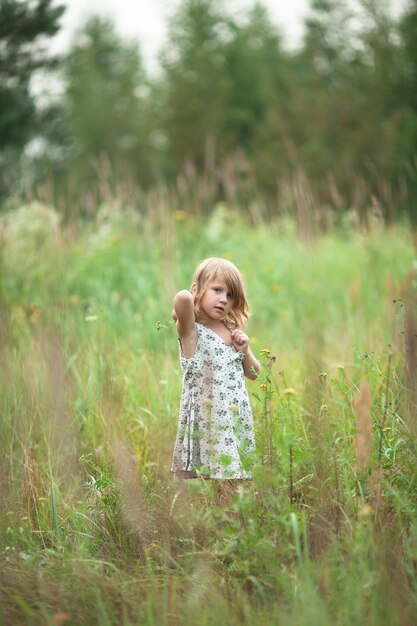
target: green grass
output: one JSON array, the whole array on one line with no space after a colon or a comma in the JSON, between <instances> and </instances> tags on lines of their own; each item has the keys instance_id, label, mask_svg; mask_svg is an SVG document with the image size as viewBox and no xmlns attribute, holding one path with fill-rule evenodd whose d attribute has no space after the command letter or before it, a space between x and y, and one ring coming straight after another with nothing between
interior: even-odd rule
<instances>
[{"instance_id":1,"label":"green grass","mask_svg":"<svg viewBox=\"0 0 417 626\"><path fill-rule=\"evenodd\" d=\"M94 223L81 224L71 232L58 227L54 213L37 206L16 212L8 222L2 221L0 366L1 370L0 473L0 624L210 625L218 624L301 625L412 625L417 618L417 514L415 346L412 314L415 310L416 256L410 231L404 226L359 232L345 228L303 245L286 222L252 226L233 213L217 210L203 222L192 216L177 221L168 211L138 218L129 211L103 209ZM253 484L242 486L232 496L211 482L173 483L169 471L181 386L176 336L170 321L173 294L188 285L195 266L204 257L217 255L232 259L245 274L251 311L249 333L254 351L263 359L262 379L248 384L256 423L257 463ZM370 403L357 404L364 381L369 383Z\"/></svg>"}]
</instances>

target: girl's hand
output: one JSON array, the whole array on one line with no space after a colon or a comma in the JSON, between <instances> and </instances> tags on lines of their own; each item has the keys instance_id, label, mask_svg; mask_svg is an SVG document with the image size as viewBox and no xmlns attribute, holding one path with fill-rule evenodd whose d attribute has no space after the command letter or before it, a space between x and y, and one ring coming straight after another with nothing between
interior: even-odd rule
<instances>
[{"instance_id":1,"label":"girl's hand","mask_svg":"<svg viewBox=\"0 0 417 626\"><path fill-rule=\"evenodd\" d=\"M234 329L231 333L232 343L236 350L246 353L248 349L249 345L249 339L247 335L243 331L239 329Z\"/></svg>"}]
</instances>

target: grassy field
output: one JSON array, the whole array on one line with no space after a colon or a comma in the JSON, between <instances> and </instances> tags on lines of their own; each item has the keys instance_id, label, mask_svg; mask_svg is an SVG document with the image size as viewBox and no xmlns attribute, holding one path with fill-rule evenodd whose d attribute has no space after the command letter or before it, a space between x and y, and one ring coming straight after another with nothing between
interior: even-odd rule
<instances>
[{"instance_id":1,"label":"grassy field","mask_svg":"<svg viewBox=\"0 0 417 626\"><path fill-rule=\"evenodd\" d=\"M416 250L407 226L385 228L376 223L362 230L345 221L333 232L301 241L291 221L252 225L220 205L205 219L161 207L150 216L112 206L102 207L94 222L62 227L54 210L33 204L1 218L0 349L0 473L0 623L10 625L130 625L163 626L229 624L313 626L411 626L417 623L417 399ZM182 385L175 331L170 320L173 294L188 286L196 263L207 256L224 256L236 263L245 275L251 311L249 330L252 348L264 363L260 380L248 383L256 424L257 462L253 484L242 486L231 496L211 482L174 483L168 473Z\"/></svg>"}]
</instances>

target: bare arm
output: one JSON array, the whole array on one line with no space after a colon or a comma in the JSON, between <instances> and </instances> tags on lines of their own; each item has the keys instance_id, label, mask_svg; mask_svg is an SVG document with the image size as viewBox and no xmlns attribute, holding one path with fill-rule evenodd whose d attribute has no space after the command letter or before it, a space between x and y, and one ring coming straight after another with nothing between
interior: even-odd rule
<instances>
[{"instance_id":1,"label":"bare arm","mask_svg":"<svg viewBox=\"0 0 417 626\"><path fill-rule=\"evenodd\" d=\"M256 379L260 371L261 366L259 362L254 355L248 346L243 362L243 367L245 375L248 379L252 380Z\"/></svg>"},{"instance_id":2,"label":"bare arm","mask_svg":"<svg viewBox=\"0 0 417 626\"><path fill-rule=\"evenodd\" d=\"M173 303L174 308L173 313L173 318L176 322L177 331L180 339L183 352L186 358L190 358L194 353L198 338L198 336L195 322L194 301L193 295L188 290L181 290L175 295Z\"/></svg>"},{"instance_id":3,"label":"bare arm","mask_svg":"<svg viewBox=\"0 0 417 626\"><path fill-rule=\"evenodd\" d=\"M260 364L249 347L249 338L241 329L236 329L231 332L231 336L233 344L237 350L244 352L243 367L245 376L251 380L255 380L260 370Z\"/></svg>"}]
</instances>

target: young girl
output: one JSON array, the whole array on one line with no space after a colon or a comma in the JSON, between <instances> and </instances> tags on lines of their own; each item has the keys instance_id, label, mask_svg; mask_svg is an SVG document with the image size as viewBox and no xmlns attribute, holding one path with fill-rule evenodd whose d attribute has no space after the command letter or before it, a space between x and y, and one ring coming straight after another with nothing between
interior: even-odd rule
<instances>
[{"instance_id":1,"label":"young girl","mask_svg":"<svg viewBox=\"0 0 417 626\"><path fill-rule=\"evenodd\" d=\"M244 378L255 379L260 369L259 363L250 349L248 337L243 331L248 318L248 309L242 275L233 263L221 258L210 258L199 264L195 272L190 291L184 290L177 293L174 299L173 318L176 322L183 375L183 387L180 406L179 426L173 454L172 472L183 478L193 478L197 476L215 479L251 479L251 464L254 447L253 419Z\"/></svg>"}]
</instances>

